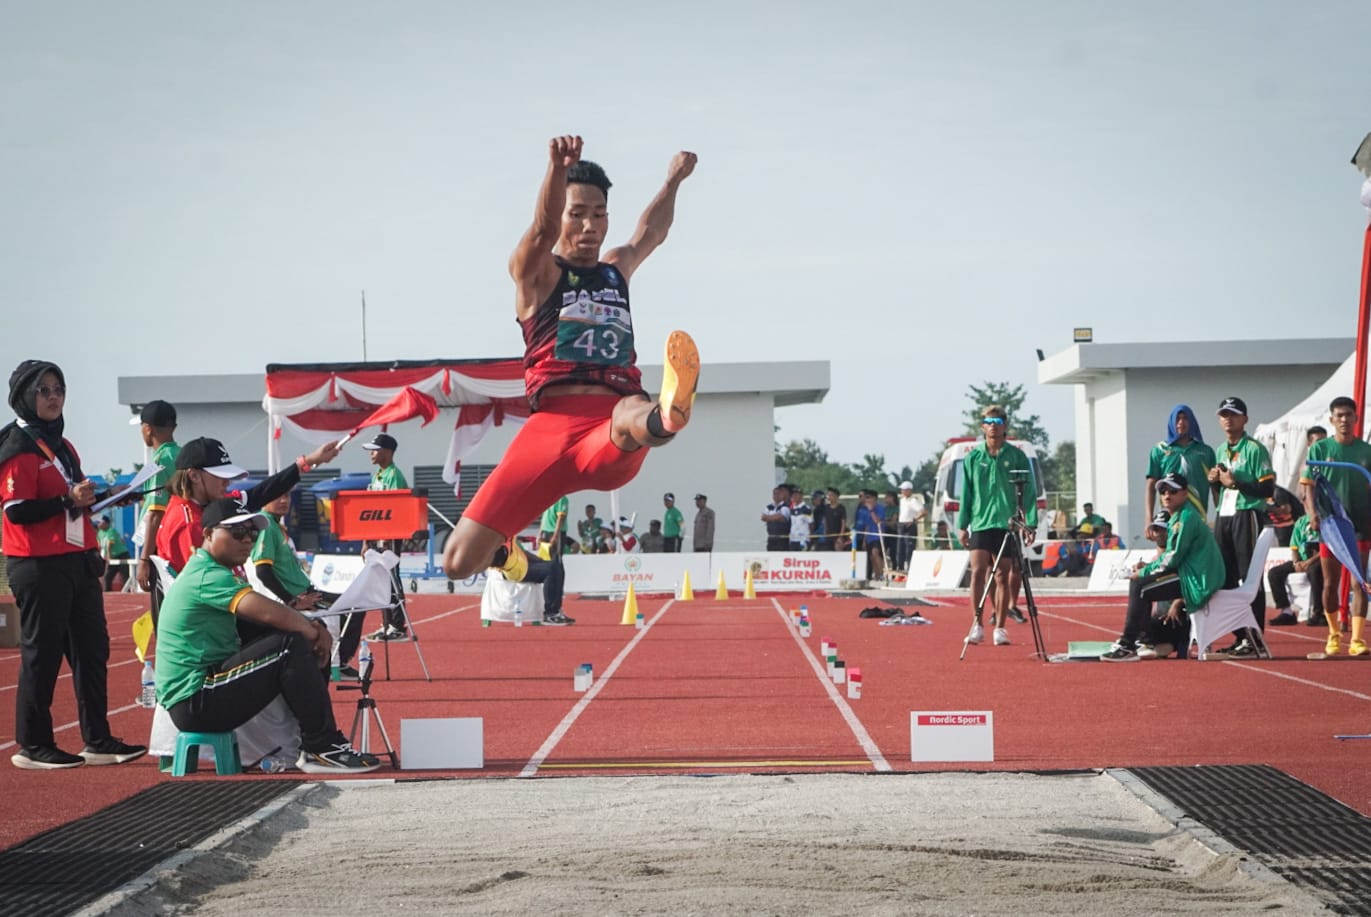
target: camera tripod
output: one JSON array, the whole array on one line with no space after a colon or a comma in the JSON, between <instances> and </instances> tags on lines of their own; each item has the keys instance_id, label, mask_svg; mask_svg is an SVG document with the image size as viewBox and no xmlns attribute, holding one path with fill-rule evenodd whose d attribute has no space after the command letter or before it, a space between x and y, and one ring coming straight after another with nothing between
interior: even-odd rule
<instances>
[{"instance_id":1,"label":"camera tripod","mask_svg":"<svg viewBox=\"0 0 1371 917\"><path fill-rule=\"evenodd\" d=\"M1024 493L1026 480L1030 472L1011 470L1010 474L1016 494L1017 510L1009 522L1008 530L991 564L984 591L974 609L982 609L995 582L994 575L1003 559L1007 559L1018 568L1035 649L1034 655L1044 662L1048 661L1035 598L1030 583L1032 574L1031 566L1023 549L1023 534L1027 527L1024 506ZM969 643L969 639L963 643L960 659L964 657Z\"/></svg>"},{"instance_id":2,"label":"camera tripod","mask_svg":"<svg viewBox=\"0 0 1371 917\"><path fill-rule=\"evenodd\" d=\"M390 741L375 701L370 692L372 670L374 663L369 660L360 671L360 680L356 683L338 683L335 688L340 691L360 691L350 733L349 740L357 751L370 754L370 731L372 720L384 746L384 754L389 757L392 768L398 769L398 757Z\"/></svg>"}]
</instances>

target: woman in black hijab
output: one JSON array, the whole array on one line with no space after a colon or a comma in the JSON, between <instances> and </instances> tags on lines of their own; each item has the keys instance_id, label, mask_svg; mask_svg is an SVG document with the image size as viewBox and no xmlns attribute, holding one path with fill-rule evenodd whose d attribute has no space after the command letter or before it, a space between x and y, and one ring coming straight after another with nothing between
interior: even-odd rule
<instances>
[{"instance_id":1,"label":"woman in black hijab","mask_svg":"<svg viewBox=\"0 0 1371 917\"><path fill-rule=\"evenodd\" d=\"M146 753L145 747L128 745L111 736L107 716L107 666L110 646L99 576L102 565L88 507L97 500L94 485L82 474L78 453L63 436L66 387L61 369L48 361L24 361L9 378L9 403L17 418L0 429L0 528L10 585L21 614L21 666L16 695L16 742L21 748L10 760L21 769L60 769L83 765L126 763ZM50 709L63 656L71 666L85 748L79 756L56 747Z\"/></svg>"}]
</instances>

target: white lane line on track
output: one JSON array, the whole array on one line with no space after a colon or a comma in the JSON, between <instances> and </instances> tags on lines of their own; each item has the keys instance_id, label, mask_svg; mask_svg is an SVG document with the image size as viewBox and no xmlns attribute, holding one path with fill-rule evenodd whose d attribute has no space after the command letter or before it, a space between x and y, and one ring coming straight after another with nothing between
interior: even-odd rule
<instances>
[{"instance_id":1,"label":"white lane line on track","mask_svg":"<svg viewBox=\"0 0 1371 917\"><path fill-rule=\"evenodd\" d=\"M821 665L808 646L800 636L798 630L790 622L787 614L774 596L771 600L777 614L807 661L818 680L823 684L830 699L838 710L875 770L888 772L892 769L876 744L871 738L860 721L827 675L825 666Z\"/></svg>"},{"instance_id":2,"label":"white lane line on track","mask_svg":"<svg viewBox=\"0 0 1371 917\"><path fill-rule=\"evenodd\" d=\"M1362 700L1371 701L1371 696L1349 689L1340 688L1292 675L1272 670L1264 666L1245 663L1235 660L1223 660L1224 664L1259 673L1265 675L1291 681L1332 693L1345 695Z\"/></svg>"},{"instance_id":3,"label":"white lane line on track","mask_svg":"<svg viewBox=\"0 0 1371 917\"><path fill-rule=\"evenodd\" d=\"M626 658L676 600L670 600L650 619L645 624L615 657L602 675L595 679L591 687L558 724L520 772L517 777L531 777L536 775L540 766L552 752L582 713L610 679Z\"/></svg>"}]
</instances>

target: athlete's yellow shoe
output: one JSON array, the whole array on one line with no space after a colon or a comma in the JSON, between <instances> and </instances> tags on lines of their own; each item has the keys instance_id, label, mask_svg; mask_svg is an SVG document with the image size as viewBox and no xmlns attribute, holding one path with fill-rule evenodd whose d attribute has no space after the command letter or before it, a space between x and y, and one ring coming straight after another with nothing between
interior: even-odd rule
<instances>
[{"instance_id":1,"label":"athlete's yellow shoe","mask_svg":"<svg viewBox=\"0 0 1371 917\"><path fill-rule=\"evenodd\" d=\"M662 386L658 401L662 425L668 433L674 434L685 427L689 421L695 397L699 374L699 356L695 342L687 333L678 330L670 333L666 342Z\"/></svg>"},{"instance_id":2,"label":"athlete's yellow shoe","mask_svg":"<svg viewBox=\"0 0 1371 917\"><path fill-rule=\"evenodd\" d=\"M1352 639L1349 645L1348 654L1351 656L1359 656L1366 655L1371 652L1371 646L1368 646L1366 642L1360 639Z\"/></svg>"},{"instance_id":3,"label":"athlete's yellow shoe","mask_svg":"<svg viewBox=\"0 0 1371 917\"><path fill-rule=\"evenodd\" d=\"M1341 654L1341 646L1340 635L1336 633L1330 633L1327 639L1325 650L1325 655L1331 656Z\"/></svg>"},{"instance_id":4,"label":"athlete's yellow shoe","mask_svg":"<svg viewBox=\"0 0 1371 917\"><path fill-rule=\"evenodd\" d=\"M493 566L494 569L498 569L506 580L512 582L519 582L523 581L528 571L528 557L521 547L519 547L515 539L511 538L505 545L507 555L503 563Z\"/></svg>"}]
</instances>

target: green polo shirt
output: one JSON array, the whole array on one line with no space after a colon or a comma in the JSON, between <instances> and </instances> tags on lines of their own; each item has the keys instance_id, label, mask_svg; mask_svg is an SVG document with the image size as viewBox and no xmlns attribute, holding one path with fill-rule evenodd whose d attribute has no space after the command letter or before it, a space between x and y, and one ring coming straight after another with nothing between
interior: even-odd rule
<instances>
[{"instance_id":1,"label":"green polo shirt","mask_svg":"<svg viewBox=\"0 0 1371 917\"><path fill-rule=\"evenodd\" d=\"M112 527L106 529L96 528L97 541L100 546L102 554L112 559L124 558L129 555L121 534Z\"/></svg>"},{"instance_id":2,"label":"green polo shirt","mask_svg":"<svg viewBox=\"0 0 1371 917\"><path fill-rule=\"evenodd\" d=\"M962 463L962 487L959 495L958 528L973 531L1008 528L1009 522L1017 510L1016 493L1010 471L1028 472L1024 498L1026 523L1031 529L1037 526L1036 483L1033 478L1031 465L1024 451L1009 443L1004 443L997 456L991 456L983 440L968 452Z\"/></svg>"},{"instance_id":3,"label":"green polo shirt","mask_svg":"<svg viewBox=\"0 0 1371 917\"><path fill-rule=\"evenodd\" d=\"M1236 481L1253 484L1268 480L1274 480L1275 476L1266 446L1245 434L1236 444L1229 444L1226 440L1215 449L1217 464L1226 465ZM1218 501L1219 515L1231 515L1233 511L1264 510L1266 503L1264 498L1240 492L1235 488L1220 488Z\"/></svg>"},{"instance_id":4,"label":"green polo shirt","mask_svg":"<svg viewBox=\"0 0 1371 917\"><path fill-rule=\"evenodd\" d=\"M553 532L558 531L559 527L557 519L559 512L562 516L560 526L561 533L565 534L567 530L567 513L569 509L569 500L564 495L543 513L540 525L540 532Z\"/></svg>"},{"instance_id":5,"label":"green polo shirt","mask_svg":"<svg viewBox=\"0 0 1371 917\"><path fill-rule=\"evenodd\" d=\"M683 513L673 502L672 506L665 510L662 523L662 536L668 538L677 538L681 536L681 530L684 520Z\"/></svg>"},{"instance_id":6,"label":"green polo shirt","mask_svg":"<svg viewBox=\"0 0 1371 917\"><path fill-rule=\"evenodd\" d=\"M578 522L578 533L582 546L583 553L595 553L603 543L601 531L603 523L600 517L596 516L591 518L583 519Z\"/></svg>"},{"instance_id":7,"label":"green polo shirt","mask_svg":"<svg viewBox=\"0 0 1371 917\"><path fill-rule=\"evenodd\" d=\"M1167 545L1160 557L1143 567L1141 575L1163 572L1175 572L1178 576L1183 600L1188 611L1193 612L1203 607L1214 593L1225 586L1226 568L1220 550L1208 524L1191 503L1187 502L1172 516L1168 525Z\"/></svg>"},{"instance_id":8,"label":"green polo shirt","mask_svg":"<svg viewBox=\"0 0 1371 917\"><path fill-rule=\"evenodd\" d=\"M1146 477L1154 481L1159 480L1168 474L1179 473L1186 477L1192 501L1203 515L1208 511L1210 491L1207 475L1216 463L1214 450L1205 443L1192 439L1188 444L1182 445L1175 443L1159 442L1151 449Z\"/></svg>"},{"instance_id":9,"label":"green polo shirt","mask_svg":"<svg viewBox=\"0 0 1371 917\"><path fill-rule=\"evenodd\" d=\"M299 596L311 590L311 584L303 569L286 533L276 518L267 512L268 525L259 533L251 555L251 561L254 565L269 564L278 580L291 596Z\"/></svg>"},{"instance_id":10,"label":"green polo shirt","mask_svg":"<svg viewBox=\"0 0 1371 917\"><path fill-rule=\"evenodd\" d=\"M170 500L169 484L175 469L175 463L180 450L179 445L172 440L157 447L152 454L152 462L160 466L161 470L156 473L144 483L143 489L146 493L141 505L142 514L152 511L165 511Z\"/></svg>"},{"instance_id":11,"label":"green polo shirt","mask_svg":"<svg viewBox=\"0 0 1371 917\"><path fill-rule=\"evenodd\" d=\"M1299 560L1307 560L1316 555L1321 538L1320 532L1311 527L1312 517L1306 514L1295 521L1292 528L1290 543L1290 548L1295 558Z\"/></svg>"},{"instance_id":12,"label":"green polo shirt","mask_svg":"<svg viewBox=\"0 0 1371 917\"><path fill-rule=\"evenodd\" d=\"M240 647L235 618L238 604L253 591L246 582L214 560L204 548L198 548L167 590L159 614L155 663L157 698L162 707L168 708L196 694L204 685L209 669L238 652Z\"/></svg>"},{"instance_id":13,"label":"green polo shirt","mask_svg":"<svg viewBox=\"0 0 1371 917\"><path fill-rule=\"evenodd\" d=\"M377 468L372 477L367 489L371 491L404 490L409 488L404 476L397 465L393 463L383 468Z\"/></svg>"},{"instance_id":14,"label":"green polo shirt","mask_svg":"<svg viewBox=\"0 0 1371 917\"><path fill-rule=\"evenodd\" d=\"M1359 540L1371 540L1371 493L1366 476L1352 469L1336 468L1312 468L1306 465L1301 476L1301 482L1312 484L1312 472L1317 471L1328 480L1355 527ZM1309 445L1307 461L1328 461L1343 462L1371 469L1371 444L1358 438L1347 444L1338 443L1333 437L1327 437Z\"/></svg>"}]
</instances>

